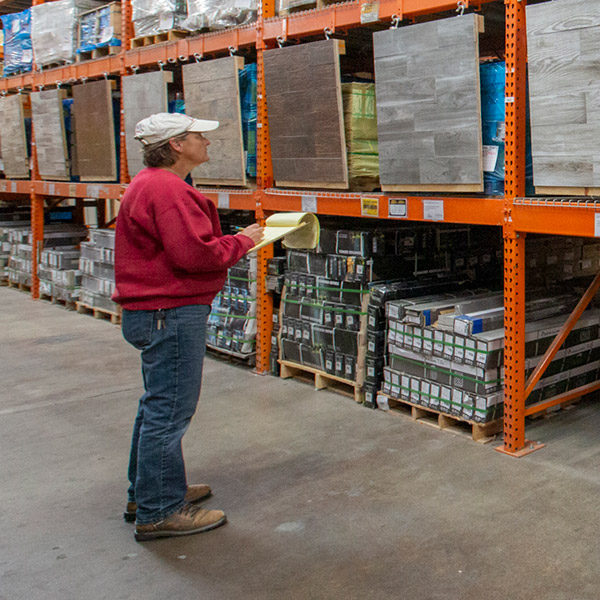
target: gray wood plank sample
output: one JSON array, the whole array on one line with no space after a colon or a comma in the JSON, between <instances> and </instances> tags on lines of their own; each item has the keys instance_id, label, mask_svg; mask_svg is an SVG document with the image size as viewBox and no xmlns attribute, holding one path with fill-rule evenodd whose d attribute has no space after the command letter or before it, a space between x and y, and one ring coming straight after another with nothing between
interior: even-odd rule
<instances>
[{"instance_id":1,"label":"gray wood plank sample","mask_svg":"<svg viewBox=\"0 0 600 600\"><path fill-rule=\"evenodd\" d=\"M375 63L380 173L381 189L395 191L483 191L483 179L480 88L479 75L479 34L482 24L481 16L471 14L373 33Z\"/></svg>"},{"instance_id":2,"label":"gray wood plank sample","mask_svg":"<svg viewBox=\"0 0 600 600\"><path fill-rule=\"evenodd\" d=\"M81 181L116 181L117 177L116 152L116 146L111 81L104 79L72 87L73 99L73 110L75 114L75 140L77 148L78 171Z\"/></svg>"},{"instance_id":3,"label":"gray wood plank sample","mask_svg":"<svg viewBox=\"0 0 600 600\"><path fill-rule=\"evenodd\" d=\"M587 193L586 189L600 188L600 85L598 56L600 52L600 17L597 0L557 0L553 2L527 6L527 25L531 127L534 184L538 191L552 193Z\"/></svg>"},{"instance_id":4,"label":"gray wood plank sample","mask_svg":"<svg viewBox=\"0 0 600 600\"><path fill-rule=\"evenodd\" d=\"M326 40L311 43L265 51L264 61L267 103L274 176L277 185L284 186L348 188L348 175L339 62L340 45L338 40Z\"/></svg>"},{"instance_id":5,"label":"gray wood plank sample","mask_svg":"<svg viewBox=\"0 0 600 600\"><path fill-rule=\"evenodd\" d=\"M182 66L186 114L195 118L217 120L220 124L217 129L204 135L211 141L208 151L210 161L192 170L193 182L203 184L219 184L246 185L245 164L239 85L239 70L244 67L244 58L235 56L191 64Z\"/></svg>"},{"instance_id":6,"label":"gray wood plank sample","mask_svg":"<svg viewBox=\"0 0 600 600\"><path fill-rule=\"evenodd\" d=\"M57 180L70 180L70 175L65 126L62 103L65 96L65 90L57 89L31 93L32 115L39 172L42 179Z\"/></svg>"},{"instance_id":7,"label":"gray wood plank sample","mask_svg":"<svg viewBox=\"0 0 600 600\"><path fill-rule=\"evenodd\" d=\"M142 146L139 141L135 139L135 127L138 122L156 113L167 112L168 106L167 84L173 80L173 73L165 71L157 71L122 78L122 90L124 102L124 109L125 131L128 171L131 178L144 168L141 150Z\"/></svg>"},{"instance_id":8,"label":"gray wood plank sample","mask_svg":"<svg viewBox=\"0 0 600 600\"><path fill-rule=\"evenodd\" d=\"M0 99L0 119L2 123L2 135L0 139L1 148L4 165L4 173L7 178L29 178L29 163L24 120L23 95L18 94L9 96Z\"/></svg>"}]
</instances>

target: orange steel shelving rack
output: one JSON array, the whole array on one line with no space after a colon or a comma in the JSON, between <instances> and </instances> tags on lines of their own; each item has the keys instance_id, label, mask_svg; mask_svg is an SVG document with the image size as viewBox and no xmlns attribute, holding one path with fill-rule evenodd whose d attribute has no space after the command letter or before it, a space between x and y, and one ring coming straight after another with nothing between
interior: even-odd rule
<instances>
[{"instance_id":1,"label":"orange steel shelving rack","mask_svg":"<svg viewBox=\"0 0 600 600\"><path fill-rule=\"evenodd\" d=\"M505 0L506 108L506 177L504 197L445 197L429 195L339 193L310 190L284 190L274 188L268 129L263 66L263 51L287 40L295 40L329 31L339 33L359 26L367 13L380 22L412 19L419 16L468 8L478 9L492 0L355 0L283 16L275 16L275 0L262 0L256 24L128 50L129 42L133 35L130 0L121 0L123 20L123 48L120 54L80 63L0 79L0 93L31 90L110 76L122 77L132 74L136 69L181 64L196 58L207 58L243 48L256 49L258 79L257 190L203 188L203 192L220 208L253 211L260 222L274 211L301 211L308 199L320 214L383 219L389 218L389 199L402 197L406 203L406 220L425 221L423 200L432 198L444 202L444 222L502 226L504 240L505 338L505 399L504 444L497 449L512 456L521 456L542 446L525 440L525 416L600 388L599 382L532 406L525 406L526 397L577 318L600 286L600 275L591 285L539 367L526 383L524 374L525 288L525 240L527 232L594 237L599 235L598 206L589 198L525 198L526 23L525 18L526 0ZM124 139L121 135L121 182L113 184L91 184L39 181L34 145L32 181L0 180L0 195L7 200L28 195L31 201L34 242L37 249L43 239L43 217L44 199L50 197L105 199L119 199L128 184ZM256 370L261 374L268 370L273 307L271 296L265 290L266 263L272 254L272 247L258 253L258 324ZM364 214L364 198L377 199L377 214ZM38 298L38 282L34 275L32 298ZM44 0L33 0L34 6Z\"/></svg>"}]
</instances>

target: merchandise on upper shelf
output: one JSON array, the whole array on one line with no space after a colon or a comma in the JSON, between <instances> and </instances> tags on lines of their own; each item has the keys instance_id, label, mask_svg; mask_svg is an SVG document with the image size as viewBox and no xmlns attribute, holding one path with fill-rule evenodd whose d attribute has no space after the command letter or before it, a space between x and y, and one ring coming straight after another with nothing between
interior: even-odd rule
<instances>
[{"instance_id":1,"label":"merchandise on upper shelf","mask_svg":"<svg viewBox=\"0 0 600 600\"><path fill-rule=\"evenodd\" d=\"M135 37L152 35L167 32L171 30L179 30L183 28L183 23L187 15L187 8L185 0L132 0L132 17L134 28Z\"/></svg>"},{"instance_id":2,"label":"merchandise on upper shelf","mask_svg":"<svg viewBox=\"0 0 600 600\"><path fill-rule=\"evenodd\" d=\"M33 56L31 34L31 9L27 10L17 13L3 15L1 16L4 38L4 66L3 75L6 76L32 71Z\"/></svg>"},{"instance_id":3,"label":"merchandise on upper shelf","mask_svg":"<svg viewBox=\"0 0 600 600\"><path fill-rule=\"evenodd\" d=\"M104 0L57 0L55 1L33 6L31 10L31 34L35 64L40 67L56 64L70 63L74 61L77 41L77 28L78 16L82 13L91 9L96 8L102 4Z\"/></svg>"},{"instance_id":4,"label":"merchandise on upper shelf","mask_svg":"<svg viewBox=\"0 0 600 600\"><path fill-rule=\"evenodd\" d=\"M89 57L89 53L93 53L94 50L104 50L106 54L113 53L121 47L121 4L118 2L111 2L110 4L82 13L79 18L78 27L78 35L77 54L83 57Z\"/></svg>"},{"instance_id":5,"label":"merchandise on upper shelf","mask_svg":"<svg viewBox=\"0 0 600 600\"><path fill-rule=\"evenodd\" d=\"M240 25L245 25L253 22L257 19L258 0L187 0L188 17L182 24L185 29L192 31L196 31L204 29L218 30Z\"/></svg>"}]
</instances>

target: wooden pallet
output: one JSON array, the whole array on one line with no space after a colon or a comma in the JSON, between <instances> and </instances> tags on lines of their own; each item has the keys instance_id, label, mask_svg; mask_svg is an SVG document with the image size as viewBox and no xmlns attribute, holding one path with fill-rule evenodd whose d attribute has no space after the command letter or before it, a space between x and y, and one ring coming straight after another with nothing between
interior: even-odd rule
<instances>
[{"instance_id":1,"label":"wooden pallet","mask_svg":"<svg viewBox=\"0 0 600 600\"><path fill-rule=\"evenodd\" d=\"M7 278L3 278L1 279L0 280L0 286L8 286L9 284L9 282Z\"/></svg>"},{"instance_id":2,"label":"wooden pallet","mask_svg":"<svg viewBox=\"0 0 600 600\"><path fill-rule=\"evenodd\" d=\"M281 0L279 14L282 16L298 12L315 9L322 9L328 6L328 5L338 3L344 0L314 0L310 1L294 0Z\"/></svg>"},{"instance_id":3,"label":"wooden pallet","mask_svg":"<svg viewBox=\"0 0 600 600\"><path fill-rule=\"evenodd\" d=\"M77 54L77 62L82 62L86 61L105 57L111 55L115 55L120 53L122 46L107 46L105 47L96 48L89 51L83 51Z\"/></svg>"},{"instance_id":4,"label":"wooden pallet","mask_svg":"<svg viewBox=\"0 0 600 600\"><path fill-rule=\"evenodd\" d=\"M48 302L52 304L61 306L67 310L73 311L76 310L76 301L69 301L54 297L50 295L44 294L40 294L40 299Z\"/></svg>"},{"instance_id":5,"label":"wooden pallet","mask_svg":"<svg viewBox=\"0 0 600 600\"><path fill-rule=\"evenodd\" d=\"M176 30L172 30L170 31L151 35L143 36L139 36L131 40L131 48L133 49L153 45L170 41L182 39L188 36L191 32Z\"/></svg>"},{"instance_id":6,"label":"wooden pallet","mask_svg":"<svg viewBox=\"0 0 600 600\"><path fill-rule=\"evenodd\" d=\"M31 287L25 284L24 284L13 282L9 280L7 283L8 287L11 288L17 289L25 293L31 293Z\"/></svg>"},{"instance_id":7,"label":"wooden pallet","mask_svg":"<svg viewBox=\"0 0 600 600\"><path fill-rule=\"evenodd\" d=\"M86 304L80 302L76 302L76 309L78 313L83 314L90 314L97 319L101 319L110 320L110 322L116 325L121 325L121 315L122 314L90 306Z\"/></svg>"},{"instance_id":8,"label":"wooden pallet","mask_svg":"<svg viewBox=\"0 0 600 600\"><path fill-rule=\"evenodd\" d=\"M480 423L438 411L434 409L413 404L402 400L394 399L379 393L378 396L386 396L391 414L408 414L414 421L434 427L438 429L470 437L475 441L485 444L494 441L498 433L502 432L503 428L503 419L499 419L486 423Z\"/></svg>"},{"instance_id":9,"label":"wooden pallet","mask_svg":"<svg viewBox=\"0 0 600 600\"><path fill-rule=\"evenodd\" d=\"M228 360L235 363L242 364L245 366L254 366L256 363L256 355L254 352L249 354L244 354L232 351L212 345L207 343L206 346L211 353L218 356L219 358Z\"/></svg>"},{"instance_id":10,"label":"wooden pallet","mask_svg":"<svg viewBox=\"0 0 600 600\"><path fill-rule=\"evenodd\" d=\"M329 374L317 369L303 365L280 359L279 362L281 368L280 375L281 379L295 378L314 381L315 390L328 389L353 398L358 403L364 402L364 394L361 384Z\"/></svg>"}]
</instances>

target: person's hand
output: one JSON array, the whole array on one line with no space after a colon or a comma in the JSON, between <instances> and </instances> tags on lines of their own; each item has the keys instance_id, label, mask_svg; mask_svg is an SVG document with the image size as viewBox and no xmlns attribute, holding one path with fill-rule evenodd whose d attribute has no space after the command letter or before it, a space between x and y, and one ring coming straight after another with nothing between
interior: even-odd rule
<instances>
[{"instance_id":1,"label":"person's hand","mask_svg":"<svg viewBox=\"0 0 600 600\"><path fill-rule=\"evenodd\" d=\"M255 244L257 244L262 240L264 233L264 228L259 225L255 223L242 230L239 234L244 235L252 239Z\"/></svg>"}]
</instances>

